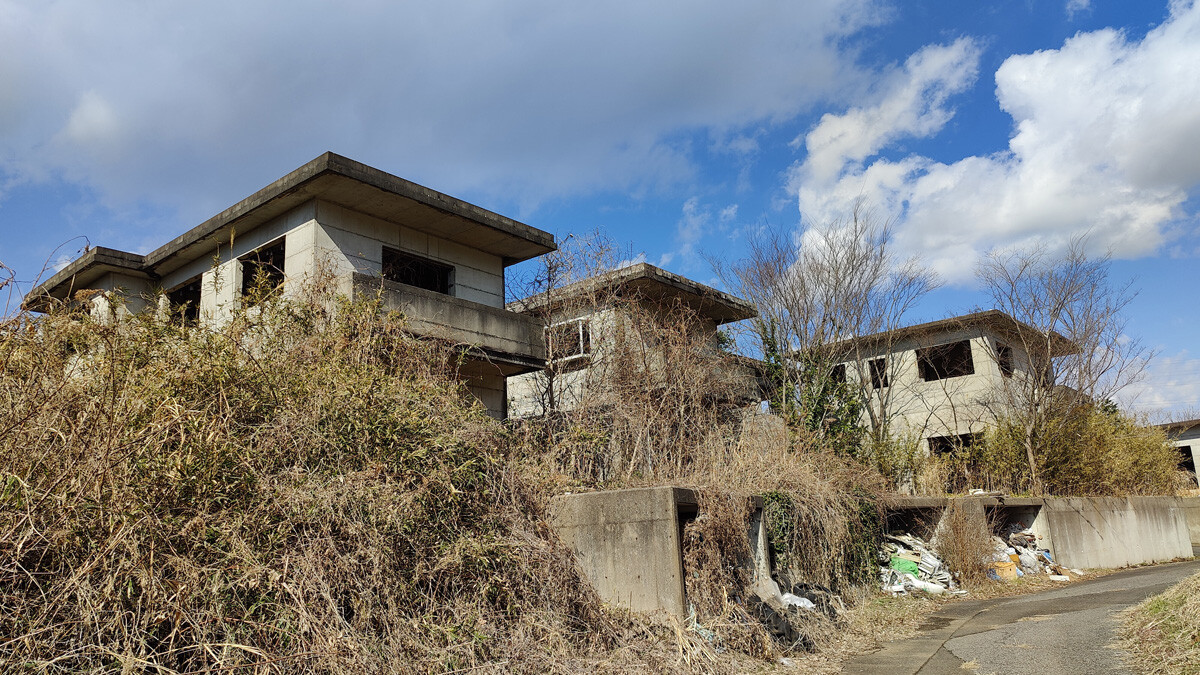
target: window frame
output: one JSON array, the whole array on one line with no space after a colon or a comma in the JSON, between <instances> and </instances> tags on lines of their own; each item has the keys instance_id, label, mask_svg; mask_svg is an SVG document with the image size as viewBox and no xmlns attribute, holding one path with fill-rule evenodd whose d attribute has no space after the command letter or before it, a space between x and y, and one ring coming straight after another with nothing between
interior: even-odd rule
<instances>
[{"instance_id":1,"label":"window frame","mask_svg":"<svg viewBox=\"0 0 1200 675\"><path fill-rule=\"evenodd\" d=\"M970 338L916 349L918 375L922 381L931 382L968 376L976 373L974 365L974 351L972 343ZM957 364L949 361L952 353L964 345L966 349L965 358L957 359ZM940 371L937 367L940 363L948 365L944 372Z\"/></svg>"},{"instance_id":2,"label":"window frame","mask_svg":"<svg viewBox=\"0 0 1200 675\"><path fill-rule=\"evenodd\" d=\"M241 296L245 302L248 297L250 304L256 305L280 293L286 279L285 267L286 255L286 237L281 237L254 249L248 253L238 257L242 277L241 282ZM252 297L260 271L265 271L269 288L265 288L261 297Z\"/></svg>"},{"instance_id":3,"label":"window frame","mask_svg":"<svg viewBox=\"0 0 1200 675\"><path fill-rule=\"evenodd\" d=\"M455 293L455 275L456 269L454 265L439 261L401 249L389 246L381 246L381 277L388 281L453 297ZM437 275L436 283L420 283L424 277ZM397 274L398 269L411 272L413 276L405 278L405 274Z\"/></svg>"}]
</instances>

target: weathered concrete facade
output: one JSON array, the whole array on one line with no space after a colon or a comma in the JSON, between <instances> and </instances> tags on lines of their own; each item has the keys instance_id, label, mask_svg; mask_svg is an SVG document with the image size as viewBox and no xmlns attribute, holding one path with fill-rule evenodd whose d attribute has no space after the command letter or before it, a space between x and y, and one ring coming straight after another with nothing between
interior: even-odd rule
<instances>
[{"instance_id":1,"label":"weathered concrete facade","mask_svg":"<svg viewBox=\"0 0 1200 675\"><path fill-rule=\"evenodd\" d=\"M448 339L466 349L467 361L460 375L495 417L506 415L506 377L542 367L546 352L540 327L504 308L504 271L507 266L556 249L551 234L328 152L144 257L110 249L93 249L29 294L25 305L36 310L56 300L71 302L80 289L89 289L89 310L99 317L144 310L166 302L153 297L176 299L181 290L195 307L195 320L220 325L243 303L249 276L266 268L278 274L283 296L295 295L312 282L332 283L344 294L379 293L386 307L408 313L414 334ZM389 280L402 267L403 280Z\"/></svg>"},{"instance_id":2,"label":"weathered concrete facade","mask_svg":"<svg viewBox=\"0 0 1200 675\"><path fill-rule=\"evenodd\" d=\"M1198 481L1192 487L1200 486L1200 480L1197 480L1198 476L1196 460L1200 453L1200 419L1177 421L1159 425L1167 434L1170 441L1180 451L1180 468L1191 473L1193 479Z\"/></svg>"},{"instance_id":3,"label":"weathered concrete facade","mask_svg":"<svg viewBox=\"0 0 1200 675\"><path fill-rule=\"evenodd\" d=\"M941 444L970 442L970 437L986 430L1010 401L1009 388L1023 386L1022 381L1037 370L1026 344L1040 344L1055 356L1072 352L1076 347L1057 333L1047 336L1001 312L993 310L913 326L839 343L832 348L847 358L839 367L844 369L846 381L855 386L877 419L886 420L892 437L916 436L927 451L936 452ZM870 428L872 413L864 408L863 421Z\"/></svg>"},{"instance_id":4,"label":"weathered concrete facade","mask_svg":"<svg viewBox=\"0 0 1200 675\"><path fill-rule=\"evenodd\" d=\"M572 333L569 349L552 347L547 356L553 363L553 378L544 371L534 371L509 378L510 412L514 417L532 417L555 411L570 411L586 403L604 406L605 380L613 372L630 367L617 352L617 340L637 340L641 333L632 316L664 316L684 308L704 350L718 351L718 328L724 324L757 316L755 308L744 300L642 262L584 279L559 289L509 303L508 308L539 321L551 336ZM727 380L757 402L756 372L743 361L731 365ZM667 367L657 345L638 343L639 364L649 373Z\"/></svg>"}]
</instances>

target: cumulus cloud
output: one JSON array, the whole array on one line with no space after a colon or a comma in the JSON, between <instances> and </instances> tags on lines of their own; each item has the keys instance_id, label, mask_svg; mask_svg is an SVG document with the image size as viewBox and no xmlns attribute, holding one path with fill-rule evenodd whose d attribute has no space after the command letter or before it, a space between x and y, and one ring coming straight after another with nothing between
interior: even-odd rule
<instances>
[{"instance_id":1,"label":"cumulus cloud","mask_svg":"<svg viewBox=\"0 0 1200 675\"><path fill-rule=\"evenodd\" d=\"M838 45L842 39L880 21L879 0L822 0L800 3L667 2L563 3L527 0L497 3L272 2L147 3L136 0L0 0L0 180L34 180L61 175L116 201L152 198L168 204L190 204L201 218L328 148L448 191L492 193L519 203L603 189L628 189L689 178L695 166L680 133L715 129L733 152L752 153L757 147L748 126L793 118L817 101L838 97L864 79Z\"/></svg>"},{"instance_id":2,"label":"cumulus cloud","mask_svg":"<svg viewBox=\"0 0 1200 675\"><path fill-rule=\"evenodd\" d=\"M868 126L852 137L860 140L810 155L793 173L803 215L814 222L835 218L861 197L899 219L897 242L909 250L925 254L939 272L952 281L968 279L978 254L992 247L1041 243L1059 247L1081 232L1091 232L1090 243L1124 258L1153 254L1192 218L1182 208L1200 178L1200 81L1193 74L1200 60L1200 11L1193 2L1175 2L1168 20L1137 42L1112 29L1077 34L1058 49L1008 57L995 74L998 105L1013 118L1013 132L1007 148L946 163L916 154L892 160L872 154L899 138L932 134L945 119L943 104L935 96L953 87L924 85L931 78L906 67L907 87L924 94L900 99L899 111L873 120L857 109L822 121L805 139L823 150L821 140L830 128ZM896 119L928 119L928 124L894 123ZM832 177L827 167L843 164ZM959 61L957 67L969 68L971 61Z\"/></svg>"}]
</instances>

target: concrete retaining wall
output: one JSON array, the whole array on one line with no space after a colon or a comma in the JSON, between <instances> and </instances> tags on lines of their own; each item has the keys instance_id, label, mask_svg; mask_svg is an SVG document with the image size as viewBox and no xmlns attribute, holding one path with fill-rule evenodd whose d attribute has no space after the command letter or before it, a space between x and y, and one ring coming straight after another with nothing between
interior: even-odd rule
<instances>
[{"instance_id":1,"label":"concrete retaining wall","mask_svg":"<svg viewBox=\"0 0 1200 675\"><path fill-rule=\"evenodd\" d=\"M560 538L574 549L583 572L604 602L646 613L684 617L688 614L684 580L682 541L685 525L697 516L698 500L694 490L674 487L657 487L556 496L551 502L550 521ZM754 557L750 562L754 581L770 578L770 557L760 501L754 502L746 537Z\"/></svg>"},{"instance_id":2,"label":"concrete retaining wall","mask_svg":"<svg viewBox=\"0 0 1200 675\"><path fill-rule=\"evenodd\" d=\"M1079 568L1114 568L1191 557L1193 542L1199 538L1190 531L1189 524L1200 536L1200 499L1191 508L1194 520L1189 522L1187 501L1179 497L1079 498L1047 498L1043 499L982 497L965 499L969 507L984 509L992 521L998 523L1019 522L1037 535L1041 546L1049 549L1061 565ZM906 522L904 514L910 512L935 513L946 505L947 499L916 498L899 500L893 507L889 522Z\"/></svg>"},{"instance_id":3,"label":"concrete retaining wall","mask_svg":"<svg viewBox=\"0 0 1200 675\"><path fill-rule=\"evenodd\" d=\"M1188 524L1181 497L1131 497L1127 498L1047 498L1037 519L1045 523L1051 550L1060 564L1077 568L1111 568L1191 557L1192 549Z\"/></svg>"},{"instance_id":4,"label":"concrete retaining wall","mask_svg":"<svg viewBox=\"0 0 1200 675\"><path fill-rule=\"evenodd\" d=\"M663 487L610 491L559 496L553 499L550 511L551 522L561 539L575 550L581 568L605 602L648 613L664 611L679 616L686 616L682 556L682 530L688 518L696 513L696 498L690 490Z\"/></svg>"}]
</instances>

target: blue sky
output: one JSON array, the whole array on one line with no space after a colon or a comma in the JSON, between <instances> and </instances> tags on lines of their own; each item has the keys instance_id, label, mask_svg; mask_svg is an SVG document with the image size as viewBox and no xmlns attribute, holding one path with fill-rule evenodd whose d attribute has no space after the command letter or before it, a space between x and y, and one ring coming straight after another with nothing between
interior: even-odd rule
<instances>
[{"instance_id":1,"label":"blue sky","mask_svg":"<svg viewBox=\"0 0 1200 675\"><path fill-rule=\"evenodd\" d=\"M915 322L970 310L982 302L973 288L973 261L995 247L1041 244L1054 249L1085 232L1093 249L1113 252L1115 277L1135 279L1140 293L1130 312L1130 332L1160 352L1145 381L1126 396L1138 409L1180 415L1200 410L1200 315L1194 295L1200 287L1200 9L1192 2L1104 2L1100 0L892 2L878 0L712 1L566 3L537 0L393 3L380 0L191 3L132 0L0 0L0 262L14 270L24 292L42 271L74 256L88 243L144 253L329 149L564 236L598 229L672 271L713 283L708 257L736 260L751 233L766 226L792 229L832 222L860 197L895 226L898 247L921 255L947 282L912 316Z\"/></svg>"}]
</instances>

